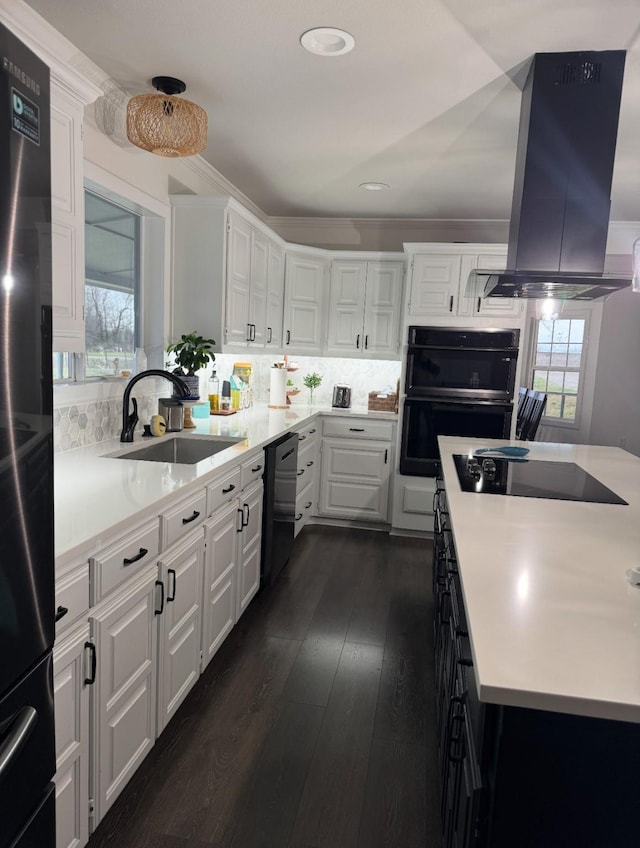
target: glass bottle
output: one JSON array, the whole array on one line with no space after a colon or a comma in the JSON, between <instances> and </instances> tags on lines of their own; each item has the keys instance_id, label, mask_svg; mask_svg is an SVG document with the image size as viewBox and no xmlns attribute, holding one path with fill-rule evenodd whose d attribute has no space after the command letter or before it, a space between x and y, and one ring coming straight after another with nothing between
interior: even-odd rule
<instances>
[{"instance_id":1,"label":"glass bottle","mask_svg":"<svg viewBox=\"0 0 640 848\"><path fill-rule=\"evenodd\" d=\"M210 410L210 412L217 412L219 409L219 380L214 371L208 383L208 395Z\"/></svg>"}]
</instances>

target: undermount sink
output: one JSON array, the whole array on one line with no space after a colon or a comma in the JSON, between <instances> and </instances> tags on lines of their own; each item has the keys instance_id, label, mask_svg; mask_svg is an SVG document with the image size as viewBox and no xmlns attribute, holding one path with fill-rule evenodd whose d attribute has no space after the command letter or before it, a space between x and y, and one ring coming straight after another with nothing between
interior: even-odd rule
<instances>
[{"instance_id":1,"label":"undermount sink","mask_svg":"<svg viewBox=\"0 0 640 848\"><path fill-rule=\"evenodd\" d=\"M123 451L110 455L108 457L129 460L139 460L155 462L165 462L181 464L194 464L245 440L241 437L211 436L199 436L197 437L163 437L137 449Z\"/></svg>"}]
</instances>

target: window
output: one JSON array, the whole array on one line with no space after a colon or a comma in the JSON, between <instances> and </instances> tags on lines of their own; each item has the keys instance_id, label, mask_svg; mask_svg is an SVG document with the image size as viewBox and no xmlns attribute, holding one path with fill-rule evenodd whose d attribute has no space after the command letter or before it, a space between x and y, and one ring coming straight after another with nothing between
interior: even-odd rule
<instances>
[{"instance_id":1,"label":"window","mask_svg":"<svg viewBox=\"0 0 640 848\"><path fill-rule=\"evenodd\" d=\"M557 318L538 320L534 349L531 385L534 390L548 393L545 414L545 418L568 424L574 424L578 421L580 399L584 378L584 367L586 358L587 322L585 318Z\"/></svg>"},{"instance_id":2,"label":"window","mask_svg":"<svg viewBox=\"0 0 640 848\"><path fill-rule=\"evenodd\" d=\"M140 216L116 203L90 191L85 191L85 352L84 377L108 377L118 374L123 370L133 370L135 349L138 343L139 330L140 252Z\"/></svg>"}]
</instances>

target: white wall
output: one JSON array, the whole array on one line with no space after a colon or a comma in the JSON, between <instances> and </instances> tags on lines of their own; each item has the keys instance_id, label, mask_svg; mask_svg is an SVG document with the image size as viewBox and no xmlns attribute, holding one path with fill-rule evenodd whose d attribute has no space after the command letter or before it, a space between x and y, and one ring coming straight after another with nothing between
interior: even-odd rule
<instances>
[{"instance_id":1,"label":"white wall","mask_svg":"<svg viewBox=\"0 0 640 848\"><path fill-rule=\"evenodd\" d=\"M598 360L595 381L594 406L591 424L590 443L623 447L640 457L640 295L628 289L611 296L604 305Z\"/></svg>"}]
</instances>

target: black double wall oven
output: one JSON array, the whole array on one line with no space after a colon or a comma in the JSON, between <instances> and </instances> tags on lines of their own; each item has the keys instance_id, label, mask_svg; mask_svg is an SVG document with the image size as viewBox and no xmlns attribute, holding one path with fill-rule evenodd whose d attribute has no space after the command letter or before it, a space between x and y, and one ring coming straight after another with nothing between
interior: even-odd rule
<instances>
[{"instance_id":1,"label":"black double wall oven","mask_svg":"<svg viewBox=\"0 0 640 848\"><path fill-rule=\"evenodd\" d=\"M415 476L437 476L440 458L437 441L438 435L499 439L510 438L519 338L519 329L463 328L411 326L409 332L406 368L400 463L400 474Z\"/></svg>"}]
</instances>

